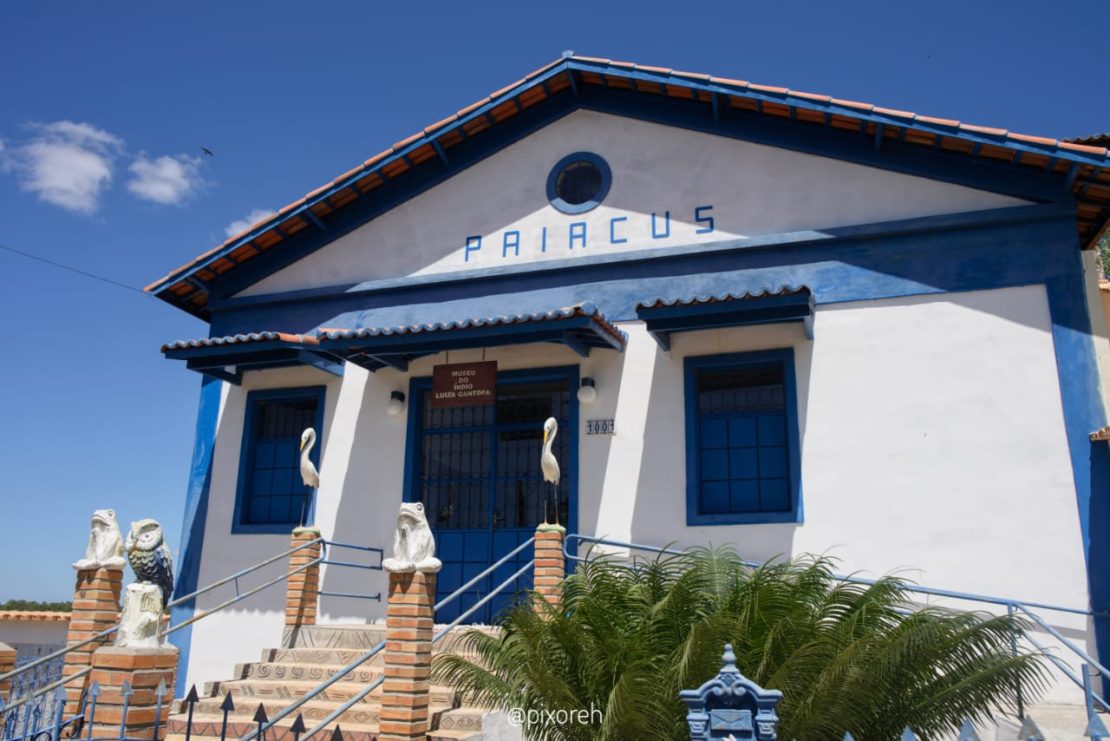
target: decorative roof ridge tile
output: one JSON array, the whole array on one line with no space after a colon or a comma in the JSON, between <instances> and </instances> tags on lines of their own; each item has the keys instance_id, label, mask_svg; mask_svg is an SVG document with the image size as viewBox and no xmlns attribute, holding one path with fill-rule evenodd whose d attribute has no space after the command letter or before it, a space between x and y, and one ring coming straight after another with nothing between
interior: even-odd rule
<instances>
[{"instance_id":1,"label":"decorative roof ridge tile","mask_svg":"<svg viewBox=\"0 0 1110 741\"><path fill-rule=\"evenodd\" d=\"M322 340L349 339L424 333L528 323L570 318L576 316L588 317L597 322L599 326L614 337L625 338L625 334L606 319L592 302L588 301L554 309L513 315L499 315L387 327L355 327L346 329L328 328L317 329L317 337Z\"/></svg>"},{"instance_id":2,"label":"decorative roof ridge tile","mask_svg":"<svg viewBox=\"0 0 1110 741\"><path fill-rule=\"evenodd\" d=\"M699 304L733 301L742 301L775 296L797 295L811 292L810 288L805 285L792 286L784 285L776 289L768 288L757 291L750 291L739 294L732 293L699 295L683 298L674 298L670 299L656 298L638 302L636 306L636 310L680 306L687 306Z\"/></svg>"},{"instance_id":3,"label":"decorative roof ridge tile","mask_svg":"<svg viewBox=\"0 0 1110 741\"><path fill-rule=\"evenodd\" d=\"M207 347L256 343L260 342L277 341L306 344L318 344L317 335L291 333L275 331L258 331L260 332L241 333L233 335L186 340L177 340L163 345L161 351Z\"/></svg>"}]
</instances>

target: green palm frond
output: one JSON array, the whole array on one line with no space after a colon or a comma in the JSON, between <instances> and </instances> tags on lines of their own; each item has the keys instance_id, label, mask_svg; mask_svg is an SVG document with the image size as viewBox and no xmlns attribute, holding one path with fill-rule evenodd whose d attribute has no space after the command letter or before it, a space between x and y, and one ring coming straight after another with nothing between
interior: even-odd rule
<instances>
[{"instance_id":1,"label":"green palm frond","mask_svg":"<svg viewBox=\"0 0 1110 741\"><path fill-rule=\"evenodd\" d=\"M708 548L628 562L601 555L584 562L563 582L561 608L525 601L505 614L500 635L470 630L460 644L463 656L438 656L433 666L434 680L453 685L472 701L494 708L542 711L601 711L602 721L588 724L541 724L523 729L531 739L688 739L680 690L697 687L718 672L723 644L732 642L740 670L758 684L782 691L780 737L802 740L840 738L847 729L859 740L896 738L904 725L912 725L924 739L954 732L966 716L978 721L1009 710L1018 684L1028 699L1043 690L1047 676L1038 655L1011 653L1011 635L1025 627L1010 617L915 608L903 582L891 576L866 585L836 578L834 561L824 556L806 557L750 568L730 549Z\"/></svg>"}]
</instances>

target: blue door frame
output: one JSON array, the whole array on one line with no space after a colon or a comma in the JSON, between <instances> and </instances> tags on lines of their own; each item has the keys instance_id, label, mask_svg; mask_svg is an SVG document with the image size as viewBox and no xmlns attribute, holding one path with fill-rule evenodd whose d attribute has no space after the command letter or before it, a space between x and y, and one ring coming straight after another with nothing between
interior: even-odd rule
<instances>
[{"instance_id":1,"label":"blue door frame","mask_svg":"<svg viewBox=\"0 0 1110 741\"><path fill-rule=\"evenodd\" d=\"M468 504L459 493L458 510L449 492L446 506L442 502L442 491L434 493L435 502L425 502L428 518L437 541L437 554L445 564L437 581L437 602L533 535L539 519L539 496L550 489L537 480L543 419L520 422L503 419L507 400L483 411L454 415L462 423L426 429L425 395L431 388L431 377L420 377L410 381L403 501L420 501L437 486L467 491ZM579 410L576 398L580 369L574 365L498 372L498 397L515 386L536 383L565 384L567 396L557 442L562 457L562 492L566 506L564 526L576 532ZM436 622L451 621L532 559L532 549L526 548L476 587L437 613ZM430 476L424 465L433 453L425 454L424 444L428 431L450 444L455 435L455 447L467 449L472 459L455 467L455 476ZM530 572L518 580L516 587L493 599L468 618L468 622L493 623L519 592L533 586ZM504 506L509 486L516 482L516 509L511 512ZM476 436L486 437L489 446L474 459L473 442ZM512 513L523 526L507 526L499 518ZM530 473L514 476L521 468L520 456L535 456L524 461ZM521 444L512 446L513 437Z\"/></svg>"}]
</instances>

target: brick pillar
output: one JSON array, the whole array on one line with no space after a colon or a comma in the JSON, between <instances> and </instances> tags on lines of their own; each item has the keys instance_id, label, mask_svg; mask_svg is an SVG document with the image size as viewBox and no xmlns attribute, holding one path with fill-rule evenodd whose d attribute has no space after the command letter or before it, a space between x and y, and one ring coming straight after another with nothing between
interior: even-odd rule
<instances>
[{"instance_id":1,"label":"brick pillar","mask_svg":"<svg viewBox=\"0 0 1110 741\"><path fill-rule=\"evenodd\" d=\"M384 655L384 670L379 727L379 741L407 741L426 738L429 728L429 698L436 576L434 572L391 572L389 576L389 584Z\"/></svg>"},{"instance_id":2,"label":"brick pillar","mask_svg":"<svg viewBox=\"0 0 1110 741\"><path fill-rule=\"evenodd\" d=\"M561 601L561 585L565 575L565 561L563 546L566 531L562 526L544 523L538 527L535 535L534 550L534 588L537 602L544 601L557 609Z\"/></svg>"},{"instance_id":3,"label":"brick pillar","mask_svg":"<svg viewBox=\"0 0 1110 741\"><path fill-rule=\"evenodd\" d=\"M317 616L319 583L319 564L306 569L288 578L285 611L285 625L283 633L283 643L288 647L292 646L300 627L315 625ZM290 573L321 556L321 542L316 542L290 555L289 566ZM312 527L298 527L293 532L290 548L294 548L320 538L319 530Z\"/></svg>"},{"instance_id":4,"label":"brick pillar","mask_svg":"<svg viewBox=\"0 0 1110 741\"><path fill-rule=\"evenodd\" d=\"M17 651L6 643L0 642L0 676L15 669ZM0 700L7 704L10 699L9 694L10 690L11 680L0 682Z\"/></svg>"},{"instance_id":5,"label":"brick pillar","mask_svg":"<svg viewBox=\"0 0 1110 741\"><path fill-rule=\"evenodd\" d=\"M179 652L176 647L168 645L160 648L148 648L105 646L97 649L93 655L91 681L99 682L100 692L92 722L92 736L117 738L121 722L125 723L125 736L130 739L152 739L157 707L156 688L164 680L167 691L162 700L159 737L164 739L166 726L173 700ZM125 700L122 691L124 680L130 684L133 692L127 703L127 713L124 721L123 707Z\"/></svg>"},{"instance_id":6,"label":"brick pillar","mask_svg":"<svg viewBox=\"0 0 1110 741\"><path fill-rule=\"evenodd\" d=\"M81 642L108 628L118 624L121 586L123 572L121 568L77 569L75 592L66 640L67 646ZM70 676L90 666L94 652L98 647L111 643L113 636L109 636L69 652L65 655L64 676ZM83 691L90 685L89 674L82 679L74 680L66 684L67 699L65 713L70 716L78 711Z\"/></svg>"}]
</instances>

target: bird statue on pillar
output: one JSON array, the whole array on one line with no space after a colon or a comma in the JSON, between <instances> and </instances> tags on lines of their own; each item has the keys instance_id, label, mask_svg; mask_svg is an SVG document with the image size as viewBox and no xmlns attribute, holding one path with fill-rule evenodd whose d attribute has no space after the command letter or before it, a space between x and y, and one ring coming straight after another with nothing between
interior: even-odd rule
<instances>
[{"instance_id":1,"label":"bird statue on pillar","mask_svg":"<svg viewBox=\"0 0 1110 741\"><path fill-rule=\"evenodd\" d=\"M557 525L559 520L559 485L561 473L558 462L552 451L552 447L558 431L558 423L554 417L547 419L544 424L543 445L541 456L541 468L545 482L544 501L544 523L547 524L547 504L548 496L546 490L546 484L551 484L554 492L555 514L555 520Z\"/></svg>"},{"instance_id":2,"label":"bird statue on pillar","mask_svg":"<svg viewBox=\"0 0 1110 741\"><path fill-rule=\"evenodd\" d=\"M310 427L303 431L300 444L300 472L304 485L311 489L311 496L315 496L315 492L319 485L319 475L316 467L310 458L310 454L316 442L316 434L314 429ZM308 498L306 497L302 503L302 512L300 522L301 527L305 524L305 520Z\"/></svg>"},{"instance_id":3,"label":"bird statue on pillar","mask_svg":"<svg viewBox=\"0 0 1110 741\"><path fill-rule=\"evenodd\" d=\"M126 539L125 548L130 565L138 581L156 585L161 588L163 609L171 599L173 588L172 554L165 543L162 527L155 519L145 518L132 523L131 527Z\"/></svg>"}]
</instances>

